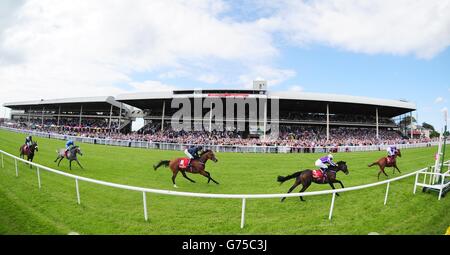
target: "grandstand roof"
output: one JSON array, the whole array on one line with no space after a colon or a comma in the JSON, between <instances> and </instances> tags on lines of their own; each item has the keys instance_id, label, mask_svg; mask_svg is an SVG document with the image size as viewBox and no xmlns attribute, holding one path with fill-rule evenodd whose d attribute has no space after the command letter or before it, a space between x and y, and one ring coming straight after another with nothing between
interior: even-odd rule
<instances>
[{"instance_id":1,"label":"grandstand roof","mask_svg":"<svg viewBox=\"0 0 450 255\"><path fill-rule=\"evenodd\" d=\"M81 105L87 105L91 108L105 109L109 111L110 105L120 108L121 103L117 101L111 96L102 96L98 97L83 97L73 98L51 99L45 99L29 101L14 102L2 104L6 107L17 110L25 110L31 108L40 108L45 107L46 109L55 108L58 106L62 105L69 108L75 108L79 109ZM129 108L125 106L124 108Z\"/></svg>"},{"instance_id":2,"label":"grandstand roof","mask_svg":"<svg viewBox=\"0 0 450 255\"><path fill-rule=\"evenodd\" d=\"M280 100L280 111L285 110L304 112L322 112L326 111L326 105L329 104L331 113L340 114L348 113L374 115L377 107L379 110L379 115L383 117L395 117L416 110L416 104L402 100L396 100L380 99L364 97L344 95L297 92L285 92L257 93L263 91L241 89L235 90L224 89L214 90L178 90L171 92L152 92L117 95L116 100L143 109L162 108L162 102L176 98L184 97L188 98L199 97L224 97L243 96L272 99L277 98Z\"/></svg>"}]
</instances>

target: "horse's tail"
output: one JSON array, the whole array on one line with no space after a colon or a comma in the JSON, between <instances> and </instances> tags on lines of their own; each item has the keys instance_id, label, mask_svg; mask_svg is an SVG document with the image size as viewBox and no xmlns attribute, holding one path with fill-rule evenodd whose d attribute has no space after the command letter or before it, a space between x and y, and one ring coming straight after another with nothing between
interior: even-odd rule
<instances>
[{"instance_id":1,"label":"horse's tail","mask_svg":"<svg viewBox=\"0 0 450 255\"><path fill-rule=\"evenodd\" d=\"M281 184L288 180L295 178L296 178L302 174L301 170L300 172L297 172L291 175L285 176L287 177L279 176L278 175L277 181L281 183Z\"/></svg>"},{"instance_id":2,"label":"horse's tail","mask_svg":"<svg viewBox=\"0 0 450 255\"><path fill-rule=\"evenodd\" d=\"M161 160L157 165L153 165L154 170L157 170L159 167L164 166L164 167L168 167L170 163L170 160Z\"/></svg>"}]
</instances>

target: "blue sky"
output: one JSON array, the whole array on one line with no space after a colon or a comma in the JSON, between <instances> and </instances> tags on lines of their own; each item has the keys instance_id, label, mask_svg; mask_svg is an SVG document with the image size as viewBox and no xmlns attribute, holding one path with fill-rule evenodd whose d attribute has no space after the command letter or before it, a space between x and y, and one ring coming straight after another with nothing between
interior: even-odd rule
<instances>
[{"instance_id":1,"label":"blue sky","mask_svg":"<svg viewBox=\"0 0 450 255\"><path fill-rule=\"evenodd\" d=\"M428 122L438 127L442 125L442 109L449 108L450 82L450 0L430 1L426 0L370 1L346 0L287 1L248 0L242 2L226 0L176 0L172 1L154 0L116 1L108 4L100 0L86 2L47 0L3 0L0 7L0 103L45 98L80 97L167 90L178 88L250 88L254 79L267 79L271 91L313 92L343 94L390 99L406 99L417 103L419 122ZM0 106L0 116L8 116L8 110Z\"/></svg>"}]
</instances>

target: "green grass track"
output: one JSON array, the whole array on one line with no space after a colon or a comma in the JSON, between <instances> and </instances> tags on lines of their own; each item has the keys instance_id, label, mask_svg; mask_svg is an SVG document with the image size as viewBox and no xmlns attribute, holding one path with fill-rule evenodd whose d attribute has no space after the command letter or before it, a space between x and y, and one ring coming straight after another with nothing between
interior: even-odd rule
<instances>
[{"instance_id":1,"label":"green grass track","mask_svg":"<svg viewBox=\"0 0 450 255\"><path fill-rule=\"evenodd\" d=\"M5 156L5 167L0 169L0 234L66 234L73 231L82 234L254 234L350 234L367 235L370 231L385 234L443 234L450 225L450 195L438 202L436 194L413 193L414 177L391 183L388 204L383 206L386 185L357 191L346 192L336 199L332 222L327 219L332 195L305 197L306 202L300 202L298 198L288 198L283 204L277 199L247 199L245 229L240 229L241 200L180 197L147 193L148 222L144 221L142 199L142 193L97 185L80 181L81 206L77 204L74 179L41 170L42 189L38 188L36 169L31 169L23 163L19 163L19 177L15 177L14 160ZM79 144L84 154L80 159L85 169L81 169L74 163L70 172L66 159L59 168L53 161L56 157L56 148L64 148L64 141L35 137L39 144L39 151L36 155L35 162L61 171L105 181L150 188L173 190L170 170L163 167L154 172L152 165L162 159L170 159L183 156L182 151L164 151L86 144ZM276 176L290 174L300 170L314 167L314 161L322 154L263 154L217 153L218 163L208 162L207 169L221 185L207 184L204 176L187 174L198 183L191 183L179 175L177 179L178 191L229 194L255 194L286 193L293 181L280 185L276 181ZM341 153L335 154L335 161L343 160L348 162L350 175L339 173L338 178L348 187L377 182L377 167L368 168L367 164L383 156L387 153L382 152ZM399 166L403 174L412 172L432 164L437 147L403 150L403 157L399 159ZM0 149L18 156L20 147L26 135L0 130ZM328 185L313 184L307 191L331 189ZM400 176L387 169L391 178ZM383 175L380 180L387 179Z\"/></svg>"}]
</instances>

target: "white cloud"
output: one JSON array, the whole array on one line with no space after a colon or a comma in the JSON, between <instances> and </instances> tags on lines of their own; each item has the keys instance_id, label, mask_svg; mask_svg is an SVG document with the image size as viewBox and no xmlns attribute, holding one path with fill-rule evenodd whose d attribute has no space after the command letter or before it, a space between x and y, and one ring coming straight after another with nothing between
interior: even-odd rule
<instances>
[{"instance_id":1,"label":"white cloud","mask_svg":"<svg viewBox=\"0 0 450 255\"><path fill-rule=\"evenodd\" d=\"M245 72L247 67L269 60L278 54L278 50L272 45L272 35L258 28L256 24L249 22L234 22L230 20L221 19L220 15L230 7L221 0L172 1L160 0L136 0L131 4L127 1L115 1L106 3L100 0L84 1L28 0L21 6L14 6L15 12L11 15L0 17L0 81L1 90L0 102L41 98L53 98L78 96L113 95L128 92L120 84L130 84L134 89L163 88L159 82L136 83L132 76L137 73L152 74L156 77L167 78L187 77L211 83L218 81L217 77L199 74L212 73L221 67L209 65L220 63L238 63L245 67L241 72Z\"/></svg>"},{"instance_id":2,"label":"white cloud","mask_svg":"<svg viewBox=\"0 0 450 255\"><path fill-rule=\"evenodd\" d=\"M130 86L134 89L130 92L163 92L172 91L176 89L176 86L165 84L159 81L148 80L141 82L129 82Z\"/></svg>"},{"instance_id":3,"label":"white cloud","mask_svg":"<svg viewBox=\"0 0 450 255\"><path fill-rule=\"evenodd\" d=\"M413 54L420 58L431 58L450 45L450 0L433 1L425 0L398 0L394 1L388 0L374 1L342 0L324 0L322 1L283 1L275 5L271 2L271 7L277 11L276 15L259 21L260 26L272 31L282 31L286 38L292 43L303 46L316 43L361 53L374 54L380 53L398 55Z\"/></svg>"},{"instance_id":4,"label":"white cloud","mask_svg":"<svg viewBox=\"0 0 450 255\"><path fill-rule=\"evenodd\" d=\"M442 97L438 97L435 99L435 103L440 103L444 101L444 98Z\"/></svg>"}]
</instances>

